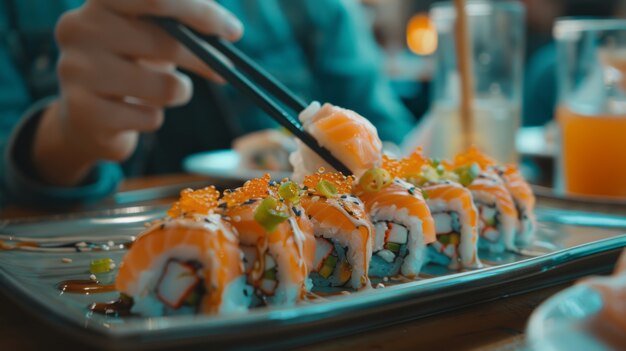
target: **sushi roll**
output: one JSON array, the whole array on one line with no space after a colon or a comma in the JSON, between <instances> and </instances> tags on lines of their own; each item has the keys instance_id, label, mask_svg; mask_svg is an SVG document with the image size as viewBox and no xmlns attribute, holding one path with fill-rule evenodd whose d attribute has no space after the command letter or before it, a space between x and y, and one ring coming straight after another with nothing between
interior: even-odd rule
<instances>
[{"instance_id":1,"label":"sushi roll","mask_svg":"<svg viewBox=\"0 0 626 351\"><path fill-rule=\"evenodd\" d=\"M251 169L271 171L291 171L291 166L289 162L289 156L291 152L295 151L296 147L294 138L284 131L275 129L268 129L250 133L238 138L233 143L233 149L240 155L240 162L243 167L247 169Z\"/></svg>"},{"instance_id":2,"label":"sushi roll","mask_svg":"<svg viewBox=\"0 0 626 351\"><path fill-rule=\"evenodd\" d=\"M282 305L290 306L303 299L311 287L308 275L312 267L315 253L315 239L313 235L313 227L310 221L304 214L303 208L291 199L281 196L281 184L271 183L269 175L248 181L244 186L233 191L225 192L220 205L226 218L238 232L242 250L244 254L245 271L248 277L248 283L254 287L257 304Z\"/></svg>"},{"instance_id":3,"label":"sushi roll","mask_svg":"<svg viewBox=\"0 0 626 351\"><path fill-rule=\"evenodd\" d=\"M515 204L511 195L502 181L497 174L491 171L480 171L476 167L470 166L456 169L461 178L465 179L466 183L464 185L471 191L474 203L479 213L479 248L488 250L491 252L502 252L506 250L517 251L517 247L515 244L515 237L518 226L518 213Z\"/></svg>"},{"instance_id":4,"label":"sushi roll","mask_svg":"<svg viewBox=\"0 0 626 351\"><path fill-rule=\"evenodd\" d=\"M344 163L353 173L358 178L369 169L376 167L380 167L382 159L382 143L378 136L376 129L368 120L353 111L341 108L327 103L322 106L317 102L313 102L305 110L300 113L299 118L305 130L313 136L321 146L329 150L336 158ZM314 152L297 140L297 151L290 155L290 161L294 169L293 179L300 182L304 179L304 176L315 173L321 166L328 170L334 170Z\"/></svg>"},{"instance_id":5,"label":"sushi roll","mask_svg":"<svg viewBox=\"0 0 626 351\"><path fill-rule=\"evenodd\" d=\"M168 218L157 222L140 235L122 261L115 282L116 290L132 300L131 312L145 316L157 316L183 314L224 314L247 310L250 303L251 290L246 284L238 238L231 226L212 211L220 194L213 187L195 191L189 189L182 192L180 201L174 205Z\"/></svg>"},{"instance_id":6,"label":"sushi roll","mask_svg":"<svg viewBox=\"0 0 626 351\"><path fill-rule=\"evenodd\" d=\"M447 174L441 163L429 159L422 155L421 149L417 149L412 154L405 158L397 160L384 156L383 167L389 171L392 176L405 179L420 188L434 220L437 240L428 245L428 261L447 266L452 269L465 268L477 268L481 266L477 253L478 229L478 214L470 191L454 181L457 175Z\"/></svg>"},{"instance_id":7,"label":"sushi roll","mask_svg":"<svg viewBox=\"0 0 626 351\"><path fill-rule=\"evenodd\" d=\"M471 192L457 183L445 180L437 183L427 183L421 188L435 223L437 240L429 245L429 261L449 266L450 269L465 268L478 268L482 266L477 254L478 236L478 211L474 205Z\"/></svg>"},{"instance_id":8,"label":"sushi roll","mask_svg":"<svg viewBox=\"0 0 626 351\"><path fill-rule=\"evenodd\" d=\"M373 255L370 265L369 275L373 277L387 277L399 274L412 279L417 276L426 260L426 245L436 241L434 220L420 190L413 185L399 179L392 179L387 171L381 168L375 168L365 173L361 178L354 192L364 203L367 212L374 225Z\"/></svg>"},{"instance_id":9,"label":"sushi roll","mask_svg":"<svg viewBox=\"0 0 626 351\"><path fill-rule=\"evenodd\" d=\"M512 196L518 212L518 219L517 234L515 238L516 245L522 247L529 244L534 236L536 225L536 218L534 213L535 197L529 184L522 176L517 167L513 165L500 166L495 168Z\"/></svg>"},{"instance_id":10,"label":"sushi roll","mask_svg":"<svg viewBox=\"0 0 626 351\"><path fill-rule=\"evenodd\" d=\"M459 176L459 181L471 191L479 213L479 229L480 233L479 248L487 249L492 252L501 252L505 250L518 251L521 244L531 240L534 223L534 216L531 212L534 205L534 197L530 188L521 176L517 170L508 170L509 174L505 177L505 169L498 170L497 162L481 152L475 147L471 147L467 152L457 155L452 165L446 166ZM530 209L524 215L520 215L518 208ZM525 231L525 224L529 231Z\"/></svg>"},{"instance_id":11,"label":"sushi roll","mask_svg":"<svg viewBox=\"0 0 626 351\"><path fill-rule=\"evenodd\" d=\"M316 240L316 253L312 271L310 275L315 286L331 286L335 287L344 286L359 289L369 286L368 270L372 253L371 238L373 227L365 211L364 206L359 198L351 194L353 178L344 176L339 173L318 173L304 177L304 192L301 202L305 212L313 223Z\"/></svg>"}]
</instances>

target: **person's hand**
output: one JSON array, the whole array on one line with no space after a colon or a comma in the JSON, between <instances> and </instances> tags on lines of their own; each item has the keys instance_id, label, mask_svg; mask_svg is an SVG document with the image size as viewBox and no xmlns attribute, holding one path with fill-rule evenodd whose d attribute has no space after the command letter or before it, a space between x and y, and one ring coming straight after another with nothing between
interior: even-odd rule
<instances>
[{"instance_id":1,"label":"person's hand","mask_svg":"<svg viewBox=\"0 0 626 351\"><path fill-rule=\"evenodd\" d=\"M237 40L242 34L242 24L231 14L212 0L88 0L82 7L64 14L58 22L55 35L61 51L58 68L61 96L45 111L35 136L33 148L33 161L41 179L54 185L69 186L78 184L98 160L120 161L129 157L135 149L139 132L150 132L159 128L163 121L163 108L187 103L193 93L190 79L174 69L180 67L219 82L221 78L166 33L148 20L146 16L172 17L202 33L217 35L229 40Z\"/></svg>"}]
</instances>

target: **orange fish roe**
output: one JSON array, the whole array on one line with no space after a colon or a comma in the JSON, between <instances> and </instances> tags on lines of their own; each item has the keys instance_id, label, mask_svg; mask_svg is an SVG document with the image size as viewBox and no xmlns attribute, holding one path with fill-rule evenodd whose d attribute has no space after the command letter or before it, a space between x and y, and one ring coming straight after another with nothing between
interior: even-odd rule
<instances>
[{"instance_id":1,"label":"orange fish roe","mask_svg":"<svg viewBox=\"0 0 626 351\"><path fill-rule=\"evenodd\" d=\"M504 175L508 175L515 174L519 173L519 169L517 165L515 164L507 164L498 168L502 173Z\"/></svg>"},{"instance_id":2,"label":"orange fish roe","mask_svg":"<svg viewBox=\"0 0 626 351\"><path fill-rule=\"evenodd\" d=\"M448 171L452 171L455 169L455 165L451 162L447 160L441 160L440 163L445 170Z\"/></svg>"},{"instance_id":3,"label":"orange fish roe","mask_svg":"<svg viewBox=\"0 0 626 351\"><path fill-rule=\"evenodd\" d=\"M249 180L242 186L232 191L225 191L222 200L229 207L240 205L248 200L255 198L264 198L269 195L270 189L270 185L269 183L271 178L269 174L265 174L263 177Z\"/></svg>"},{"instance_id":4,"label":"orange fish roe","mask_svg":"<svg viewBox=\"0 0 626 351\"><path fill-rule=\"evenodd\" d=\"M337 172L333 172L323 173L319 172L304 177L303 185L307 187L310 191L317 194L319 192L316 188L319 182L323 180L327 181L335 186L337 193L342 194L350 194L353 188L354 176L346 176L341 173Z\"/></svg>"},{"instance_id":5,"label":"orange fish roe","mask_svg":"<svg viewBox=\"0 0 626 351\"><path fill-rule=\"evenodd\" d=\"M432 162L422 154L422 148L417 148L414 152L407 157L399 160L393 159L385 155L383 157L383 168L389 172L392 177L407 178L421 173L424 165L428 165Z\"/></svg>"},{"instance_id":6,"label":"orange fish roe","mask_svg":"<svg viewBox=\"0 0 626 351\"><path fill-rule=\"evenodd\" d=\"M216 207L220 194L213 185L202 189L194 190L189 188L181 191L179 201L173 204L167 214L171 217L179 217L188 214L207 214Z\"/></svg>"},{"instance_id":7,"label":"orange fish roe","mask_svg":"<svg viewBox=\"0 0 626 351\"><path fill-rule=\"evenodd\" d=\"M496 165L496 161L480 151L476 146L471 146L467 152L458 154L455 158L454 162L454 166L457 167L469 166L475 163L483 170L495 165Z\"/></svg>"},{"instance_id":8,"label":"orange fish roe","mask_svg":"<svg viewBox=\"0 0 626 351\"><path fill-rule=\"evenodd\" d=\"M401 160L391 158L387 155L383 155L383 157L382 168L388 171L393 178L400 177L402 176L403 164L402 166L403 161Z\"/></svg>"}]
</instances>

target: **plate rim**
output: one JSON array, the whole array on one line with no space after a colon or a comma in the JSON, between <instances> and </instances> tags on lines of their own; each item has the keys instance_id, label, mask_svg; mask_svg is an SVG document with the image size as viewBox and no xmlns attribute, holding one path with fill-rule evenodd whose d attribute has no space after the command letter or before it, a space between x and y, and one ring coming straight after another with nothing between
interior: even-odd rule
<instances>
[{"instance_id":1,"label":"plate rim","mask_svg":"<svg viewBox=\"0 0 626 351\"><path fill-rule=\"evenodd\" d=\"M497 287L498 283L492 279L507 272L512 274L509 284L540 276L542 272L554 270L560 266L573 263L596 255L603 256L615 251L615 259L626 243L626 233L612 237L560 250L540 256L488 268L478 271L472 271L439 277L422 281L416 281L385 288L382 292L374 291L359 295L359 299L338 300L325 303L325 310L320 314L313 305L296 307L297 319L307 318L316 323L327 319L338 318L337 311L350 315L353 309L365 314L374 304L378 307L391 308L399 303L421 298L435 300L442 297L437 295L438 291L445 292L445 288L453 281L460 279L465 280L462 285L455 286L466 293ZM29 305L31 311L38 310L36 314L50 320L62 321L67 331L81 330L83 336L99 335L100 343L104 337L110 345L129 347L152 347L161 342L185 343L193 342L194 338L175 337L181 331L191 333L202 331L205 335L214 335L224 328L206 326L206 321L212 319L216 323L222 323L225 319L206 316L198 317L160 317L171 325L163 329L147 329L143 327L123 328L106 328L99 322L81 326L81 321L73 315L64 315L41 301L32 293L28 292L10 272L7 267L0 267L0 281L4 282L0 287L6 292L17 292L16 296L21 296L20 305ZM270 310L256 311L252 315L255 319L250 319L250 313L224 327L244 329L263 321L265 325L279 326L289 329L288 323L295 321L294 317L279 318L281 313L288 312L291 308L279 308ZM301 328L307 323L297 322L291 328ZM93 341L86 337L80 337L88 342ZM156 336L160 337L155 340L146 340ZM149 343L139 345L138 340ZM473 282L480 286L472 286ZM485 279L489 284L483 284ZM420 301L413 301L417 305Z\"/></svg>"}]
</instances>

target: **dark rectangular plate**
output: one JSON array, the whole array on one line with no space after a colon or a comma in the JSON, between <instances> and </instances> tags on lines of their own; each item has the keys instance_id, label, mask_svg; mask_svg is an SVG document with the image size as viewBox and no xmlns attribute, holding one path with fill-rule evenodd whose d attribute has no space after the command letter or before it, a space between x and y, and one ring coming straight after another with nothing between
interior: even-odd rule
<instances>
[{"instance_id":1,"label":"dark rectangular plate","mask_svg":"<svg viewBox=\"0 0 626 351\"><path fill-rule=\"evenodd\" d=\"M97 252L41 253L18 250L0 252L0 288L30 312L61 327L71 335L102 347L133 349L200 345L235 348L267 348L295 346L423 317L467 306L568 282L586 275L611 271L622 247L626 247L626 221L622 217L538 208L539 225L537 239L522 255L510 253L497 254L479 253L487 267L472 271L454 272L440 266L427 265L419 280L351 294L310 301L291 308L259 308L245 314L228 316L182 316L153 318L133 317L109 317L91 313L86 307L91 303L116 299L117 293L82 295L62 293L55 287L60 281L68 279L88 279L89 261L98 258L110 257L119 263L125 251ZM128 208L97 215L30 221L8 221L0 223L0 233L18 236L52 238L60 236L135 235L140 232L145 222L164 216L164 208ZM63 257L72 259L72 263L63 263Z\"/></svg>"}]
</instances>

